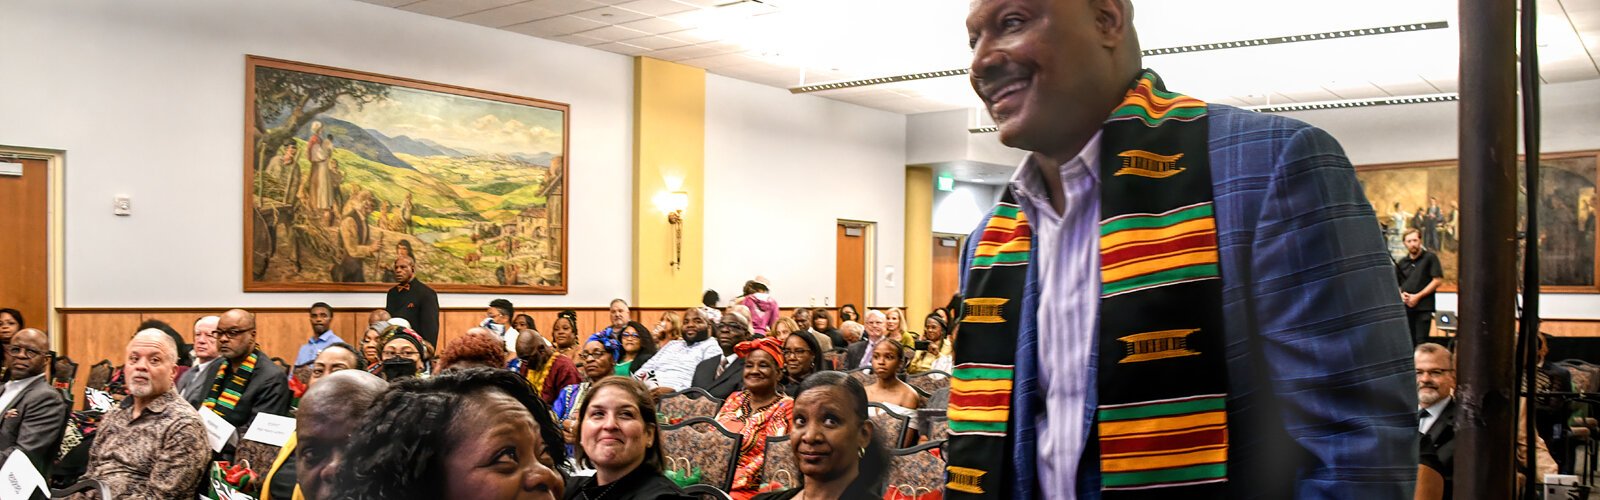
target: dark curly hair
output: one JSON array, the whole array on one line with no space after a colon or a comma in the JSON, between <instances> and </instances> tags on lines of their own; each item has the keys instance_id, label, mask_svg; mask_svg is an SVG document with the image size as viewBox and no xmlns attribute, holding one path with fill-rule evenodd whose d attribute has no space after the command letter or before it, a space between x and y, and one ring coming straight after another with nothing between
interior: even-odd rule
<instances>
[{"instance_id":1,"label":"dark curly hair","mask_svg":"<svg viewBox=\"0 0 1600 500\"><path fill-rule=\"evenodd\" d=\"M505 364L506 354L504 342L489 335L475 334L468 334L453 340L440 349L440 356L438 364L441 370L449 369L458 364L477 365L492 367L501 367Z\"/></svg>"},{"instance_id":2,"label":"dark curly hair","mask_svg":"<svg viewBox=\"0 0 1600 500\"><path fill-rule=\"evenodd\" d=\"M640 348L636 356L646 358L653 356L658 350L659 346L656 343L652 331L641 323L634 321L629 321L626 326L633 328L638 335L640 344ZM618 336L617 341L621 341L621 332L616 332Z\"/></svg>"},{"instance_id":3,"label":"dark curly hair","mask_svg":"<svg viewBox=\"0 0 1600 500\"><path fill-rule=\"evenodd\" d=\"M865 425L869 424L868 403L865 387L855 377L840 371L822 371L808 376L801 384L795 399L808 392L819 389L836 388L846 396L842 406L846 407ZM855 481L848 487L847 491L866 491L881 495L883 483L888 476L890 464L890 455L884 444L876 436L868 442L858 462L858 475ZM791 437L790 445L797 445L799 440ZM802 488L804 484L804 475L798 479Z\"/></svg>"},{"instance_id":4,"label":"dark curly hair","mask_svg":"<svg viewBox=\"0 0 1600 500\"><path fill-rule=\"evenodd\" d=\"M564 441L552 414L526 380L509 371L489 368L472 368L445 372L431 378L408 378L394 383L349 439L347 457L355 457L338 470L334 498L356 500L405 499L432 499L444 497L444 460L454 445L450 435L453 421L465 403L487 391L499 391L517 400L531 413L538 425L544 449L564 477L568 473Z\"/></svg>"}]
</instances>

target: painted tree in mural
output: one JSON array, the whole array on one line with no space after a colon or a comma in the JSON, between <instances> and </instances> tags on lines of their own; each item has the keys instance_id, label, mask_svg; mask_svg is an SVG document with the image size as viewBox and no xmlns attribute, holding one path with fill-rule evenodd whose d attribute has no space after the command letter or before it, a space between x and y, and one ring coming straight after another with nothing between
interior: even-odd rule
<instances>
[{"instance_id":1,"label":"painted tree in mural","mask_svg":"<svg viewBox=\"0 0 1600 500\"><path fill-rule=\"evenodd\" d=\"M256 145L255 154L255 167L258 172L268 164L270 157L291 141L294 136L318 116L334 107L341 98L358 109L363 105L388 97L390 88L383 84L306 73L258 67L256 77L256 95L254 125Z\"/></svg>"}]
</instances>

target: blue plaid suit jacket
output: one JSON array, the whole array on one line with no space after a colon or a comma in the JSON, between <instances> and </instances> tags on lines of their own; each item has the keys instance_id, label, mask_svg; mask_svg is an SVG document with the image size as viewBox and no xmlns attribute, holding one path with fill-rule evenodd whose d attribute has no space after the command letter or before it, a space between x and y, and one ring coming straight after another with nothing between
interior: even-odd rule
<instances>
[{"instance_id":1,"label":"blue plaid suit jacket","mask_svg":"<svg viewBox=\"0 0 1600 500\"><path fill-rule=\"evenodd\" d=\"M1210 159L1221 263L1229 381L1230 499L1349 499L1376 500L1412 498L1418 462L1416 397L1410 341L1397 284L1375 214L1338 142L1324 131L1293 119L1213 104L1209 108ZM1036 432L1033 416L1046 408L1037 384L1037 277L1030 265L1019 335L1009 439L1012 443L1013 498L1040 498L1035 476ZM1098 447L1091 441L1080 464L1078 499L1100 498ZM1084 426L1091 430L1095 405L1092 378ZM964 270L979 238L972 237L964 255Z\"/></svg>"}]
</instances>

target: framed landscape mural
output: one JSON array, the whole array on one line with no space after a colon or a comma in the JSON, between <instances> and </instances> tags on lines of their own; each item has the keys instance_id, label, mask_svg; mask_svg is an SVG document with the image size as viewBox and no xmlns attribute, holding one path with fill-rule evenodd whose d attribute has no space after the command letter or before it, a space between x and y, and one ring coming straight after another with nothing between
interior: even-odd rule
<instances>
[{"instance_id":1,"label":"framed landscape mural","mask_svg":"<svg viewBox=\"0 0 1600 500\"><path fill-rule=\"evenodd\" d=\"M1540 288L1546 292L1600 293L1600 269L1595 258L1600 252L1596 239L1596 181L1600 174L1600 151L1541 154L1540 188L1531 194L1540 200L1540 226L1536 236L1540 251ZM1459 164L1455 160L1366 166L1357 167L1357 175L1369 200L1376 211L1391 255L1397 259L1407 254L1401 239L1404 229L1419 228L1425 248L1437 252L1444 269L1443 291L1456 291L1459 277ZM1525 205L1529 190L1518 182L1519 234L1526 231ZM1518 157L1518 180L1523 180L1524 159ZM1520 279L1521 255L1516 256Z\"/></svg>"},{"instance_id":2,"label":"framed landscape mural","mask_svg":"<svg viewBox=\"0 0 1600 500\"><path fill-rule=\"evenodd\" d=\"M383 291L394 284L392 265L398 255L409 254L416 262L416 277L441 292L565 294L567 283L567 210L569 106L565 104L381 75L247 55L244 163L244 287L246 291Z\"/></svg>"}]
</instances>

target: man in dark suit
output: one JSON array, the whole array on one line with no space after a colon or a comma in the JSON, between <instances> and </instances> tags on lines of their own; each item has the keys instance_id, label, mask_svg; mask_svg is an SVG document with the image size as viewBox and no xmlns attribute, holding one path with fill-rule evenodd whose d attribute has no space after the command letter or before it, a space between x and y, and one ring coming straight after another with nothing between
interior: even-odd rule
<instances>
[{"instance_id":1,"label":"man in dark suit","mask_svg":"<svg viewBox=\"0 0 1600 500\"><path fill-rule=\"evenodd\" d=\"M436 292L415 277L415 260L411 257L409 243L402 241L400 253L395 262L394 271L397 285L387 291L385 311L394 318L405 318L416 333L431 344L438 346L439 304Z\"/></svg>"},{"instance_id":2,"label":"man in dark suit","mask_svg":"<svg viewBox=\"0 0 1600 500\"><path fill-rule=\"evenodd\" d=\"M24 329L17 333L6 347L8 378L0 395L0 411L4 411L0 423L0 461L16 449L23 451L44 477L49 477L51 464L60 446L69 408L63 396L53 388L44 373L51 360L48 337L38 329Z\"/></svg>"},{"instance_id":3,"label":"man in dark suit","mask_svg":"<svg viewBox=\"0 0 1600 500\"><path fill-rule=\"evenodd\" d=\"M285 371L270 360L269 356L257 348L255 339L256 327L254 314L241 309L234 309L226 312L220 319L216 333L221 364L201 405L202 411L213 411L236 427L243 427L250 423L257 413L267 413L290 417L289 407L291 396ZM229 392L240 393L238 399L223 396Z\"/></svg>"},{"instance_id":4,"label":"man in dark suit","mask_svg":"<svg viewBox=\"0 0 1600 500\"><path fill-rule=\"evenodd\" d=\"M722 355L701 361L696 367L691 386L703 389L715 397L726 400L733 392L742 389L744 360L735 353L734 346L748 339L750 333L749 320L736 312L725 315L722 322L717 325L716 334L718 344L722 351Z\"/></svg>"},{"instance_id":5,"label":"man in dark suit","mask_svg":"<svg viewBox=\"0 0 1600 500\"><path fill-rule=\"evenodd\" d=\"M1452 488L1454 439L1454 420L1457 406L1451 397L1455 387L1453 354L1442 346L1432 343L1422 343L1415 349L1414 358L1419 406L1419 432L1422 436L1420 451L1427 465L1436 469L1444 478L1444 498L1451 498Z\"/></svg>"}]
</instances>

